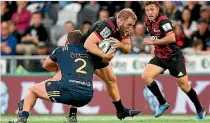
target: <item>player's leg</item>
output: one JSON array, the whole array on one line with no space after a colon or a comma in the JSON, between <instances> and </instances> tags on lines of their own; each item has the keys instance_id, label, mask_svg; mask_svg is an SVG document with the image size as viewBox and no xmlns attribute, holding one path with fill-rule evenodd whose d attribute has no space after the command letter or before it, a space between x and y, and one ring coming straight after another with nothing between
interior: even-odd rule
<instances>
[{"instance_id":1,"label":"player's leg","mask_svg":"<svg viewBox=\"0 0 210 123\"><path fill-rule=\"evenodd\" d=\"M68 115L65 120L64 123L72 123L72 122L76 123L77 121L77 114L76 116L77 112L77 107L71 106L70 105L70 110ZM61 80L62 77L61 72L61 71L60 68L52 78L52 80L57 81L57 80Z\"/></svg>"},{"instance_id":2,"label":"player's leg","mask_svg":"<svg viewBox=\"0 0 210 123\"><path fill-rule=\"evenodd\" d=\"M113 102L116 102L120 100L120 96L118 87L117 82L117 80L115 74L113 72L111 67L110 66L106 66L106 67L99 69L97 69L95 70L95 74L105 82L109 96L112 98Z\"/></svg>"},{"instance_id":3,"label":"player's leg","mask_svg":"<svg viewBox=\"0 0 210 123\"><path fill-rule=\"evenodd\" d=\"M61 70L59 68L56 73L50 80L52 81L56 81L61 80L62 76L61 74Z\"/></svg>"},{"instance_id":4,"label":"player's leg","mask_svg":"<svg viewBox=\"0 0 210 123\"><path fill-rule=\"evenodd\" d=\"M33 108L35 104L37 99L39 98L44 99L50 101L48 97L48 95L45 88L45 82L40 83L36 84L35 85L29 88L27 92L25 97L24 98L24 102L22 106L23 106L22 111L18 113L19 117L19 118L11 120L11 121L8 122L10 123L26 123L27 121L28 116L29 118L29 113L32 108Z\"/></svg>"},{"instance_id":5,"label":"player's leg","mask_svg":"<svg viewBox=\"0 0 210 123\"><path fill-rule=\"evenodd\" d=\"M122 119L123 118L130 115L131 116L138 114L139 114L139 111L134 110L130 110L131 113L129 114L124 113L125 108L124 107L121 101L119 91L118 89L116 77L112 70L110 66L108 66L104 67L100 66L102 68L95 70L95 74L103 80L106 84L107 90L109 94L112 99L118 113L119 112L123 112L122 115L122 117L121 119L121 116L119 116L121 120ZM72 118L73 115L71 114L76 114L76 110L77 111L75 107L71 107L70 109L69 118ZM126 111L128 111L127 108Z\"/></svg>"},{"instance_id":6,"label":"player's leg","mask_svg":"<svg viewBox=\"0 0 210 123\"><path fill-rule=\"evenodd\" d=\"M175 77L177 84L181 89L182 91L186 93L187 97L188 96L195 106L197 113L197 117L198 121L200 119L204 119L206 114L206 112L202 106L198 98L196 91L193 89L188 81L188 76L186 72L185 66L184 60L185 59L181 60L177 62L177 60L173 66L176 66L169 69L171 75Z\"/></svg>"},{"instance_id":7,"label":"player's leg","mask_svg":"<svg viewBox=\"0 0 210 123\"><path fill-rule=\"evenodd\" d=\"M77 107L73 106L70 106L70 108L69 115L67 116L65 121L63 122L66 123L77 123Z\"/></svg>"},{"instance_id":8,"label":"player's leg","mask_svg":"<svg viewBox=\"0 0 210 123\"><path fill-rule=\"evenodd\" d=\"M77 116L76 118L77 108L73 106L70 106L70 110L69 113L64 122L66 123L77 122ZM62 76L61 74L61 70L59 68L55 75L51 78L52 82L55 81L61 80Z\"/></svg>"},{"instance_id":9,"label":"player's leg","mask_svg":"<svg viewBox=\"0 0 210 123\"><path fill-rule=\"evenodd\" d=\"M27 111L29 112L34 105L35 103L37 98L45 99L46 100L50 101L48 97L48 94L47 94L45 86L46 82L51 81L51 82L55 81L56 83L56 81L61 79L61 72L62 71L58 70L55 75L51 78L43 82L35 84L35 85L29 88L26 95L24 99L24 103L23 110Z\"/></svg>"},{"instance_id":10,"label":"player's leg","mask_svg":"<svg viewBox=\"0 0 210 123\"><path fill-rule=\"evenodd\" d=\"M164 62L160 59L156 57L154 57L154 58L150 60L149 64L147 64L141 77L142 77L142 79L148 88L153 94L156 97L160 104L159 108L155 115L155 117L158 117L162 115L166 109L168 109L170 106L166 101L162 94L161 93L161 92L157 84L154 79L154 77L158 76L159 74L163 73L166 68L165 67Z\"/></svg>"},{"instance_id":11,"label":"player's leg","mask_svg":"<svg viewBox=\"0 0 210 123\"><path fill-rule=\"evenodd\" d=\"M32 109L36 102L37 98L46 99L44 100L50 101L48 97L48 95L45 88L45 82L43 82L41 83L35 84L35 85L29 88L26 95L24 99L23 111L27 111L28 112Z\"/></svg>"},{"instance_id":12,"label":"player's leg","mask_svg":"<svg viewBox=\"0 0 210 123\"><path fill-rule=\"evenodd\" d=\"M61 73L60 68L53 77L41 83L39 83L29 88L25 97L25 98L19 101L18 104L19 111L18 112L19 117L22 117L28 117L29 115L29 113L28 113L35 104L35 103L38 97L39 98L40 98L50 101L48 97L48 95L46 91L45 84L45 82L50 81L54 82L52 81L60 80L61 78ZM23 123L26 122L27 118L24 118L20 119L20 118L19 119L20 120L19 122L21 122L21 119L22 121ZM13 121L15 120L19 120L17 119L14 119L9 122L12 123L16 122L18 121Z\"/></svg>"},{"instance_id":13,"label":"player's leg","mask_svg":"<svg viewBox=\"0 0 210 123\"><path fill-rule=\"evenodd\" d=\"M98 69L95 70L95 74L99 77L106 83L106 87L110 97L111 97L113 101L113 105L114 104L117 111L117 116L119 119L123 119L128 116L134 116L140 113L140 111L127 109L124 107L121 101L118 87L117 82L116 76L115 75L112 70L112 69L108 64L108 66Z\"/></svg>"},{"instance_id":14,"label":"player's leg","mask_svg":"<svg viewBox=\"0 0 210 123\"><path fill-rule=\"evenodd\" d=\"M181 89L184 93L185 92L190 99L193 103L195 106L197 113L197 119L200 120L205 119L206 112L204 108L202 106L199 100L196 92L190 85L188 81L188 77L186 74L185 76L180 78L176 78L176 81L178 85Z\"/></svg>"}]
</instances>

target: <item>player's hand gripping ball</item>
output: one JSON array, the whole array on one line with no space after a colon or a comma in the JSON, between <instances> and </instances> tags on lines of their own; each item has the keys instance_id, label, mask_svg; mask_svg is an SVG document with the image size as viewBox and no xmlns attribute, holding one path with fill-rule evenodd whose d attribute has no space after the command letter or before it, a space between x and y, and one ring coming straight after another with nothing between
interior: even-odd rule
<instances>
[{"instance_id":1,"label":"player's hand gripping ball","mask_svg":"<svg viewBox=\"0 0 210 123\"><path fill-rule=\"evenodd\" d=\"M107 53L111 48L112 50L113 44L114 46L114 41L110 39L105 39L101 41L98 45L101 50L105 53Z\"/></svg>"}]
</instances>

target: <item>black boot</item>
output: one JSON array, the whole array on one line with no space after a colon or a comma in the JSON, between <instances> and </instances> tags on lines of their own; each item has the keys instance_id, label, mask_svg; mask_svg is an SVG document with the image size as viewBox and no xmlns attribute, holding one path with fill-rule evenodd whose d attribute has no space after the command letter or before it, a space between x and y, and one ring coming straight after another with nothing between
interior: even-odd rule
<instances>
[{"instance_id":1,"label":"black boot","mask_svg":"<svg viewBox=\"0 0 210 123\"><path fill-rule=\"evenodd\" d=\"M117 112L117 114L116 114L119 120L120 119L121 120L125 118L126 117L131 117L136 116L141 113L140 112L139 110L135 110L124 108L124 111L122 112Z\"/></svg>"}]
</instances>

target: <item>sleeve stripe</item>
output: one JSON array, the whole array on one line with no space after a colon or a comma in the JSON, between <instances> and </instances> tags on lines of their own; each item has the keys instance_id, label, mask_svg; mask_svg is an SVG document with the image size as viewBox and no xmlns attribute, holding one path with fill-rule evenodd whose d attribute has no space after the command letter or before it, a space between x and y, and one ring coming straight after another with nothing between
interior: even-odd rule
<instances>
[{"instance_id":1,"label":"sleeve stripe","mask_svg":"<svg viewBox=\"0 0 210 123\"><path fill-rule=\"evenodd\" d=\"M115 31L116 33L116 29L112 21L110 20L106 20L108 21L104 21L106 22L110 25L114 33Z\"/></svg>"},{"instance_id":2,"label":"sleeve stripe","mask_svg":"<svg viewBox=\"0 0 210 123\"><path fill-rule=\"evenodd\" d=\"M104 39L95 31L94 32L99 39L102 40Z\"/></svg>"}]
</instances>

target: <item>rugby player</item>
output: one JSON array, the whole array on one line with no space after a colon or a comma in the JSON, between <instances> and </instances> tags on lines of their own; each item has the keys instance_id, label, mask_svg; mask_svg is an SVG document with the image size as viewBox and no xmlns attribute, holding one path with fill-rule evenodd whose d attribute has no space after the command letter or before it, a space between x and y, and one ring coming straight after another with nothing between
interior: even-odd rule
<instances>
[{"instance_id":1,"label":"rugby player","mask_svg":"<svg viewBox=\"0 0 210 123\"><path fill-rule=\"evenodd\" d=\"M146 15L147 16L145 20L145 25L151 37L152 38L144 38L144 41L143 39L145 45L154 45L155 51L153 52L152 50L154 56L149 62L146 66L142 75L142 78L144 82L147 86L150 91L155 95L160 104L158 109L154 117L158 117L162 115L170 106L167 102L166 100L161 93L157 84L154 80L154 78L162 73L167 69L169 70L170 74L170 75L174 77L177 83L177 84L181 89L188 96L195 106L197 113L197 119L204 119L206 114L206 112L202 106L195 91L191 86L188 81L188 76L186 70L185 64L185 60L182 52L175 42L175 35L173 31L171 21L165 16L160 13L160 8L158 2L154 1L147 1L149 2L145 2L145 6L144 7Z\"/></svg>"},{"instance_id":2,"label":"rugby player","mask_svg":"<svg viewBox=\"0 0 210 123\"><path fill-rule=\"evenodd\" d=\"M99 49L98 44L98 43L104 39L111 38L115 43L113 48L118 49L123 53L128 54L131 52L131 42L130 38L131 30L135 24L137 19L136 15L135 14L131 9L127 8L125 8L118 13L117 17L111 17L105 20L95 22L84 35L83 38L84 46L88 51L94 55L95 55L102 59L108 59L108 60L112 59L112 56L109 56ZM133 110L125 108L122 103L121 100L118 88L117 83L116 77L112 70L112 69L108 63L101 63L96 66L95 74L100 78L106 83L106 87L109 95L112 99L117 112L116 114L119 119L123 119L126 117L130 116L134 116L140 113L141 112L137 110ZM76 119L76 115L77 109L73 107L70 110L69 117L66 117L71 121L77 121Z\"/></svg>"},{"instance_id":3,"label":"rugby player","mask_svg":"<svg viewBox=\"0 0 210 123\"><path fill-rule=\"evenodd\" d=\"M9 123L26 123L29 116L29 111L33 108L35 104L37 99L39 98L56 103L60 103L64 104L71 105L78 107L84 106L90 102L93 96L93 85L92 81L93 77L94 69L96 63L94 58L83 46L81 42L82 35L80 31L74 30L76 31L69 32L67 39L68 43L64 46L56 48L48 58L47 57L42 66L49 71L55 71L57 72L55 76L41 83L38 83L28 89L27 93L24 99L20 101L19 105L19 114L18 112L19 117L11 120ZM107 53L114 56L114 48ZM59 77L61 80L56 81Z\"/></svg>"}]
</instances>

